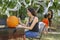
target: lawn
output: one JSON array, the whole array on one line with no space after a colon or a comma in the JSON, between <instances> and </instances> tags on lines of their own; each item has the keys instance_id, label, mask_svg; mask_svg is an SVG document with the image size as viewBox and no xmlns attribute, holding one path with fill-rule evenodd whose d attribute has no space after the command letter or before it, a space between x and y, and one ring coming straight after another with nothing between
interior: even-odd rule
<instances>
[{"instance_id":1,"label":"lawn","mask_svg":"<svg viewBox=\"0 0 60 40\"><path fill-rule=\"evenodd\" d=\"M60 40L60 34L50 34L46 35L43 35L41 39L42 40Z\"/></svg>"}]
</instances>

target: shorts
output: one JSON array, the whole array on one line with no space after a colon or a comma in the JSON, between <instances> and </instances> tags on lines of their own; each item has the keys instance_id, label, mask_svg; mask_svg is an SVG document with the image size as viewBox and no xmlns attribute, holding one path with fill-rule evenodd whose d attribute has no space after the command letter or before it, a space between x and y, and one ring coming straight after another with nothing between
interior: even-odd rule
<instances>
[{"instance_id":1,"label":"shorts","mask_svg":"<svg viewBox=\"0 0 60 40\"><path fill-rule=\"evenodd\" d=\"M36 37L40 34L38 32L26 31L25 34L26 37L28 38L32 37L30 38Z\"/></svg>"},{"instance_id":2,"label":"shorts","mask_svg":"<svg viewBox=\"0 0 60 40\"><path fill-rule=\"evenodd\" d=\"M44 30L46 32L48 32L48 28L45 27Z\"/></svg>"}]
</instances>

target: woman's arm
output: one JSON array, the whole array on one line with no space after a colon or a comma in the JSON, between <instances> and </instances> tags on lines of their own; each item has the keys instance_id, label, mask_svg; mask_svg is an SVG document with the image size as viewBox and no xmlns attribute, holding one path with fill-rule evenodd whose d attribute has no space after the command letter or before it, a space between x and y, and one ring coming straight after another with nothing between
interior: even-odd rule
<instances>
[{"instance_id":1,"label":"woman's arm","mask_svg":"<svg viewBox=\"0 0 60 40\"><path fill-rule=\"evenodd\" d=\"M38 21L38 19L39 18L35 17L30 27L26 27L28 26L22 27L26 29L32 30L35 25Z\"/></svg>"}]
</instances>

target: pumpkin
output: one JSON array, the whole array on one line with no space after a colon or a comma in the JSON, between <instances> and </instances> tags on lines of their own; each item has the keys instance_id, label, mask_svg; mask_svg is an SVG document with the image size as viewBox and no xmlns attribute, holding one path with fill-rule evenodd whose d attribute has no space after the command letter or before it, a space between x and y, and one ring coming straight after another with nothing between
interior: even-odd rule
<instances>
[{"instance_id":1,"label":"pumpkin","mask_svg":"<svg viewBox=\"0 0 60 40\"><path fill-rule=\"evenodd\" d=\"M7 22L6 22L8 27L11 28L15 28L19 23L19 21L17 17L15 16L11 16L7 18Z\"/></svg>"}]
</instances>

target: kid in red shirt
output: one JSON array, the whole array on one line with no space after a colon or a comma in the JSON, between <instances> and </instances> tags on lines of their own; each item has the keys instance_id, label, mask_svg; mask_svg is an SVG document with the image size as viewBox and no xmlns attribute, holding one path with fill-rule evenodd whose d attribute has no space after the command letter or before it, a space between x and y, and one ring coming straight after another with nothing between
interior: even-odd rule
<instances>
[{"instance_id":1,"label":"kid in red shirt","mask_svg":"<svg viewBox=\"0 0 60 40\"><path fill-rule=\"evenodd\" d=\"M45 25L44 33L48 33L49 22L48 18L48 14L45 14L43 19L42 22L46 24Z\"/></svg>"}]
</instances>

